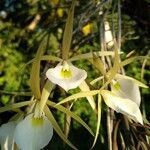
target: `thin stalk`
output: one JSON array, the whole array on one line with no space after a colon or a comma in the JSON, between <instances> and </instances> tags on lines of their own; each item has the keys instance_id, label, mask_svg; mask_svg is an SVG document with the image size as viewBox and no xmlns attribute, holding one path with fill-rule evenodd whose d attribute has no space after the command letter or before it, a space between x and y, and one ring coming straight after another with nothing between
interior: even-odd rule
<instances>
[{"instance_id":1,"label":"thin stalk","mask_svg":"<svg viewBox=\"0 0 150 150\"><path fill-rule=\"evenodd\" d=\"M121 43L121 7L120 0L118 0L118 42L117 40L118 46L118 50L120 53Z\"/></svg>"},{"instance_id":2,"label":"thin stalk","mask_svg":"<svg viewBox=\"0 0 150 150\"><path fill-rule=\"evenodd\" d=\"M112 147L112 137L113 123L113 115L114 113L112 109L108 108L107 109L107 128L108 142L108 146L109 150L113 150Z\"/></svg>"},{"instance_id":3,"label":"thin stalk","mask_svg":"<svg viewBox=\"0 0 150 150\"><path fill-rule=\"evenodd\" d=\"M102 23L100 25L100 41L101 51L103 52L105 50L104 45L104 25L103 21L105 20L101 19L102 21ZM105 58L106 57L102 56L102 61L104 64L105 65ZM104 66L105 67L106 69L106 66Z\"/></svg>"},{"instance_id":4,"label":"thin stalk","mask_svg":"<svg viewBox=\"0 0 150 150\"><path fill-rule=\"evenodd\" d=\"M65 113L64 120L64 133L66 137L67 139L69 134L71 121L71 116L66 114ZM70 106L69 103L68 101L65 105L65 108L70 109L72 108Z\"/></svg>"},{"instance_id":5,"label":"thin stalk","mask_svg":"<svg viewBox=\"0 0 150 150\"><path fill-rule=\"evenodd\" d=\"M112 150L112 136L113 122L112 115L113 117L112 110L109 108L107 108L107 127L108 143L108 149L111 150ZM104 27L104 22L103 24L106 14L106 12L103 16L102 23L100 25L100 39L101 51L105 51L107 50L105 40L103 39L105 39L104 35L105 37L104 32L105 32ZM106 59L109 61L107 61L108 63L108 67L111 67L111 65L109 57L105 59L105 57L102 57L102 61L104 65L105 70L107 70Z\"/></svg>"},{"instance_id":6,"label":"thin stalk","mask_svg":"<svg viewBox=\"0 0 150 150\"><path fill-rule=\"evenodd\" d=\"M120 119L116 124L114 128L113 135L113 150L118 150L117 137L119 127Z\"/></svg>"}]
</instances>

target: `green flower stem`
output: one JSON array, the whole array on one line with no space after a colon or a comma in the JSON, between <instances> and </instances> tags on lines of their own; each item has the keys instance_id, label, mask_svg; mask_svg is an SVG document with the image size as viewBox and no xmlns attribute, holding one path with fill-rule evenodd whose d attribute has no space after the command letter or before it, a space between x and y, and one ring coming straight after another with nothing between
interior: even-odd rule
<instances>
[{"instance_id":1,"label":"green flower stem","mask_svg":"<svg viewBox=\"0 0 150 150\"><path fill-rule=\"evenodd\" d=\"M65 114L64 123L64 132L66 137L68 137L69 132L70 128L71 119L70 115ZM68 101L65 105L66 108L69 109L70 109L70 106Z\"/></svg>"},{"instance_id":2,"label":"green flower stem","mask_svg":"<svg viewBox=\"0 0 150 150\"><path fill-rule=\"evenodd\" d=\"M113 123L113 118L112 117L114 114L113 110L108 107L107 110L107 128L108 140L108 144L109 150L112 150L112 137Z\"/></svg>"}]
</instances>

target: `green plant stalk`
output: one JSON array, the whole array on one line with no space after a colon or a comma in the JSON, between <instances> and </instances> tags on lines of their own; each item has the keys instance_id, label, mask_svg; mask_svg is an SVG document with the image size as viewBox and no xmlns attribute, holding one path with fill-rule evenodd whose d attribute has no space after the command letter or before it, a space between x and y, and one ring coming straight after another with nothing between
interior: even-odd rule
<instances>
[{"instance_id":1,"label":"green plant stalk","mask_svg":"<svg viewBox=\"0 0 150 150\"><path fill-rule=\"evenodd\" d=\"M69 133L70 129L71 119L70 115L65 114L64 119L64 132L66 137L68 138ZM65 105L65 106L68 110L70 106L68 101Z\"/></svg>"},{"instance_id":2,"label":"green plant stalk","mask_svg":"<svg viewBox=\"0 0 150 150\"><path fill-rule=\"evenodd\" d=\"M113 133L113 150L118 150L117 137L119 126L120 120L116 123Z\"/></svg>"},{"instance_id":3,"label":"green plant stalk","mask_svg":"<svg viewBox=\"0 0 150 150\"><path fill-rule=\"evenodd\" d=\"M118 47L118 51L120 51L121 47L121 7L120 0L118 0L118 41L117 39Z\"/></svg>"},{"instance_id":4,"label":"green plant stalk","mask_svg":"<svg viewBox=\"0 0 150 150\"><path fill-rule=\"evenodd\" d=\"M113 150L112 147L112 132L113 126L113 122L112 115L113 117L112 112L112 111L108 106L107 111L107 128L108 140L108 144L109 150Z\"/></svg>"}]
</instances>

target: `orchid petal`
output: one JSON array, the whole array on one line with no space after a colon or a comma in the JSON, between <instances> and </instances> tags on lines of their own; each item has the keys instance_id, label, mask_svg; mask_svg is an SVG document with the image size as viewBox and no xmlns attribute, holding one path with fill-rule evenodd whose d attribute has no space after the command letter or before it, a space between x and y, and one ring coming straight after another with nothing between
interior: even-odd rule
<instances>
[{"instance_id":1,"label":"orchid petal","mask_svg":"<svg viewBox=\"0 0 150 150\"><path fill-rule=\"evenodd\" d=\"M120 79L116 81L119 83L119 89L115 89L113 86L113 89L112 89L114 93L118 96L120 96L120 97L129 99L133 101L139 106L140 106L141 101L141 97L139 87L134 81L126 79Z\"/></svg>"},{"instance_id":2,"label":"orchid petal","mask_svg":"<svg viewBox=\"0 0 150 150\"><path fill-rule=\"evenodd\" d=\"M143 124L143 122L142 115L138 106L136 103L129 99L125 99L117 96L112 92L106 90L102 90L101 93L105 102L107 105L109 107L113 109L117 112L119 112L134 120L135 122L139 122L139 123Z\"/></svg>"},{"instance_id":3,"label":"orchid petal","mask_svg":"<svg viewBox=\"0 0 150 150\"><path fill-rule=\"evenodd\" d=\"M127 79L132 81L137 85L140 87L146 88L150 88L148 86L141 82L131 77L119 74L116 74L116 79Z\"/></svg>"},{"instance_id":4,"label":"orchid petal","mask_svg":"<svg viewBox=\"0 0 150 150\"><path fill-rule=\"evenodd\" d=\"M14 138L16 143L21 150L39 150L41 149L47 145L51 139L53 134L53 130L52 126L50 122L47 118L48 117L43 116L42 118L35 118L34 119L33 114L30 114L16 126Z\"/></svg>"},{"instance_id":5,"label":"orchid petal","mask_svg":"<svg viewBox=\"0 0 150 150\"><path fill-rule=\"evenodd\" d=\"M68 65L68 70L69 68L68 75L67 72L64 76L62 75L61 74L62 70L65 69L63 65L58 65L54 68L48 69L48 71L46 73L47 78L52 82L55 84L57 84L62 87L65 91L67 91L71 89L73 89L77 87L81 84L82 80L83 82L87 76L87 75L86 71L78 68L72 65Z\"/></svg>"},{"instance_id":6,"label":"orchid petal","mask_svg":"<svg viewBox=\"0 0 150 150\"><path fill-rule=\"evenodd\" d=\"M1 149L8 150L13 150L14 144L14 131L16 126L15 122L9 122L5 124L3 124L0 128L0 139Z\"/></svg>"},{"instance_id":7,"label":"orchid petal","mask_svg":"<svg viewBox=\"0 0 150 150\"><path fill-rule=\"evenodd\" d=\"M96 106L93 96L88 96L86 97L93 110L95 110ZM90 93L90 88L89 87L85 81L84 81L80 84L79 89L80 87L81 91L89 91Z\"/></svg>"}]
</instances>

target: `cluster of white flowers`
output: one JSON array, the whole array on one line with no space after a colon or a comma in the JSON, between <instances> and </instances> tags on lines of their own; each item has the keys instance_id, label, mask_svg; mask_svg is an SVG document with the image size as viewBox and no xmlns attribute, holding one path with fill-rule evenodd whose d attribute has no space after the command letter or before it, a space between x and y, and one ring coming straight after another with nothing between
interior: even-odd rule
<instances>
[{"instance_id":1,"label":"cluster of white flowers","mask_svg":"<svg viewBox=\"0 0 150 150\"><path fill-rule=\"evenodd\" d=\"M139 108L141 100L140 92L139 90L139 86L138 86L133 78L126 79L122 77L117 79L116 80L114 85L112 85L112 90L110 91L106 90L102 90L101 93L105 102L107 106L115 110L116 111L121 113L127 116L135 121L140 123L143 124L142 114L141 113ZM78 87L84 81L87 76L87 75L86 71L78 68L74 66L70 63L67 63L65 60L64 62L59 64L54 68L49 69L46 74L47 78L52 82L55 84L57 84L67 91L70 89L72 89ZM118 85L118 88L115 86Z\"/></svg>"},{"instance_id":2,"label":"cluster of white flowers","mask_svg":"<svg viewBox=\"0 0 150 150\"><path fill-rule=\"evenodd\" d=\"M39 117L33 113L28 115L23 119L23 120L18 123L14 121L12 121L2 125L0 128L0 138L1 148L5 150L13 150L15 145L13 144L15 143L19 149L24 150L39 150L46 146L52 138L53 132L53 128L50 122L47 118L47 117L43 115ZM84 81L87 76L87 72L83 70L76 67L71 64L66 63L68 62L64 62L59 64L55 67L56 68L49 69L46 74L49 80L55 84L57 84L67 91L74 88L78 87L81 83L83 81Z\"/></svg>"},{"instance_id":3,"label":"cluster of white flowers","mask_svg":"<svg viewBox=\"0 0 150 150\"><path fill-rule=\"evenodd\" d=\"M53 133L53 128L50 122L47 118L47 117L43 115L39 117L38 117L33 113L28 115L27 115L23 120L18 123L12 121L2 125L0 128L0 138L1 148L5 150L9 150L13 149L14 145L15 142L17 146L17 147L22 150L39 150L46 146L48 144L52 137ZM139 108L141 99L140 98L140 93L138 85L136 85L136 83L129 79L119 78L121 79L116 80L113 85L111 91L106 90L102 90L101 93L105 102L107 106L115 110L116 111L126 115L128 117L139 123L143 124L142 116ZM85 80L87 76L87 72L74 66L70 63L69 63L65 61L60 63L54 68L50 68L46 73L47 78L52 82L60 86L66 91L70 90L68 89L73 89L79 86Z\"/></svg>"}]
</instances>

